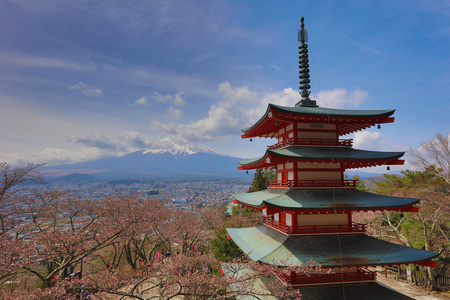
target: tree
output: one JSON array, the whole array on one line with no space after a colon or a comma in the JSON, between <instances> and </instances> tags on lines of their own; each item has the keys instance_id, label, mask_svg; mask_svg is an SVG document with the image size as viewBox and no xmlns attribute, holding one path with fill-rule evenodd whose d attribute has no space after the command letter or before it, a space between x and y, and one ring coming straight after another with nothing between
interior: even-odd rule
<instances>
[{"instance_id":1,"label":"tree","mask_svg":"<svg viewBox=\"0 0 450 300\"><path fill-rule=\"evenodd\" d=\"M275 174L274 170L272 170L266 169L268 170L261 169L257 169L254 175L254 178L250 187L247 193L259 191L263 190L267 188L267 180L274 180L275 178Z\"/></svg>"},{"instance_id":2,"label":"tree","mask_svg":"<svg viewBox=\"0 0 450 300\"><path fill-rule=\"evenodd\" d=\"M3 161L0 165L0 235L5 234L14 227L14 222L9 218L13 215L17 213L17 208L14 197L21 190L16 187L22 183L29 181L40 182L44 182L41 174L36 170L44 164L29 164L23 167L18 166L14 167Z\"/></svg>"},{"instance_id":3,"label":"tree","mask_svg":"<svg viewBox=\"0 0 450 300\"><path fill-rule=\"evenodd\" d=\"M237 205L233 207L230 215L223 213L222 224L215 232L216 236L211 243L212 250L216 259L220 261L227 262L231 261L231 260L245 255L239 247L235 243L233 240L227 238L226 228L236 228L247 227L257 225L261 222L260 212L245 206ZM252 183L247 192L247 193L256 192L267 188L266 181L275 179L275 174L274 170L256 169Z\"/></svg>"},{"instance_id":4,"label":"tree","mask_svg":"<svg viewBox=\"0 0 450 300\"><path fill-rule=\"evenodd\" d=\"M421 144L421 145L417 150L410 148L407 155L411 158L413 165L422 169L426 169L434 166L434 170L437 176L442 177L446 182L449 187L450 185L450 134L444 135L440 133L436 133L435 139Z\"/></svg>"},{"instance_id":5,"label":"tree","mask_svg":"<svg viewBox=\"0 0 450 300\"><path fill-rule=\"evenodd\" d=\"M450 217L450 183L449 179L450 161L450 150L449 146L450 134L445 137L441 134L437 134L435 139L422 144L417 150L410 149L407 157L411 158L412 164L419 170L403 170L401 176L384 174L384 179L376 182L377 187L374 192L381 194L422 199L418 205L420 209L418 213L384 212L360 213L355 216L363 222L369 222L368 233L386 240L395 240L407 246L432 251L439 252L438 263L438 268L442 273L447 266L449 261L450 240L449 242L450 225L448 221ZM435 289L435 270L429 267L417 266L425 279L425 286L431 289Z\"/></svg>"},{"instance_id":6,"label":"tree","mask_svg":"<svg viewBox=\"0 0 450 300\"><path fill-rule=\"evenodd\" d=\"M251 261L245 258L233 260L226 264L221 264L209 254L198 253L172 255L157 263L149 262L132 272L119 272L112 269L89 275L80 280L74 280L71 285L85 288L89 290L101 299L115 299L114 295L132 299L173 299L180 296L189 299L234 299L239 296L251 296L248 298L265 299L268 295L278 299L301 299L300 291L296 289L288 289L277 280L275 275L285 272L304 272L308 274L324 273L323 269L311 262L306 263L300 267L296 265L283 268ZM257 283L259 279L271 276L272 281L268 285L268 289L263 290Z\"/></svg>"},{"instance_id":7,"label":"tree","mask_svg":"<svg viewBox=\"0 0 450 300\"><path fill-rule=\"evenodd\" d=\"M448 221L450 217L450 212L449 208L450 200L446 181L441 177L437 176L434 168L430 167L422 171L402 171L403 176L389 175L385 174L385 180L376 182L379 193L397 196L418 198L421 199L419 212L412 214L405 214L397 212L384 212L382 221L385 226L385 238L391 236L408 246L441 253L440 258L442 263L440 268L445 268L450 245L449 241L450 233L450 229ZM424 276L426 283L424 285L430 289L435 289L434 272L432 268L419 266L420 270Z\"/></svg>"},{"instance_id":8,"label":"tree","mask_svg":"<svg viewBox=\"0 0 450 300\"><path fill-rule=\"evenodd\" d=\"M369 192L370 190L371 189L367 187L365 183L358 175L354 175L352 178L352 180L356 180L357 183L356 188L357 190L365 192Z\"/></svg>"},{"instance_id":9,"label":"tree","mask_svg":"<svg viewBox=\"0 0 450 300\"><path fill-rule=\"evenodd\" d=\"M24 235L23 233L27 230L26 226L18 226L16 217L22 213L19 203L23 198L18 196L23 189L22 183L29 182L43 182L43 179L37 169L44 164L29 164L23 167L18 166L14 167L3 161L0 165L0 283L12 278L18 269L20 269L22 264L28 262L34 252L23 239Z\"/></svg>"}]
</instances>

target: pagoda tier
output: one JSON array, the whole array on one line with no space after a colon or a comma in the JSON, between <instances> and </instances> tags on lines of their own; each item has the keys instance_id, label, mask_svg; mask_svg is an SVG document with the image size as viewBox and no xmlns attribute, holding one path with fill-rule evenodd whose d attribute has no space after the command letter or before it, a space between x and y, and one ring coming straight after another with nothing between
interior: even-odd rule
<instances>
[{"instance_id":1,"label":"pagoda tier","mask_svg":"<svg viewBox=\"0 0 450 300\"><path fill-rule=\"evenodd\" d=\"M307 124L313 130L321 131L322 130L331 131L339 136L355 132L378 124L394 122L394 118L390 117L396 110L350 110L300 106L294 107L286 107L273 104L269 104L265 113L261 119L253 125L247 128L242 129L243 134L242 138L262 137L271 138L277 138L283 134L283 130L292 129L294 134L298 131L305 131L306 128L301 126L300 123ZM292 126L292 128L287 127Z\"/></svg>"},{"instance_id":2,"label":"pagoda tier","mask_svg":"<svg viewBox=\"0 0 450 300\"><path fill-rule=\"evenodd\" d=\"M262 157L238 161L240 165L239 170L246 170L258 168L272 168L276 169L276 180L267 181L267 184L270 189L355 189L357 181L345 179L344 172L346 169L366 167L381 165L401 165L405 162L399 159L405 152L385 152L358 150L350 148L321 147L319 148L299 146L290 146L283 149L268 149Z\"/></svg>"},{"instance_id":3,"label":"pagoda tier","mask_svg":"<svg viewBox=\"0 0 450 300\"><path fill-rule=\"evenodd\" d=\"M262 191L250 193L233 195L235 204L240 204L263 212L262 223L266 226L288 236L338 234L363 234L366 230L365 225L357 223L352 221L352 212L365 211L385 211L418 212L419 208L412 206L420 201L419 199L387 196L364 192L353 189L346 190L275 190L267 189Z\"/></svg>"},{"instance_id":4,"label":"pagoda tier","mask_svg":"<svg viewBox=\"0 0 450 300\"><path fill-rule=\"evenodd\" d=\"M377 239L363 234L355 235L298 236L290 237L264 226L259 227L227 229L229 236L252 260L279 266L286 266L305 263L311 260L325 268L363 267L408 264L417 264L431 266L435 266L435 262L430 260L440 255L438 253L407 247Z\"/></svg>"}]
</instances>

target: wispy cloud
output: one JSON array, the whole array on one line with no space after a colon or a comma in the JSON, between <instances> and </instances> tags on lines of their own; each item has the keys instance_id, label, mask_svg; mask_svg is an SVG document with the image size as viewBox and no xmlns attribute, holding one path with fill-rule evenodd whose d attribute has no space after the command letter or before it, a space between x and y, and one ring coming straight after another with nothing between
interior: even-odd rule
<instances>
[{"instance_id":1,"label":"wispy cloud","mask_svg":"<svg viewBox=\"0 0 450 300\"><path fill-rule=\"evenodd\" d=\"M89 97L97 97L103 95L103 91L101 89L95 88L91 88L87 85L80 81L79 80L78 84L69 87L70 90L77 90L81 91L84 96Z\"/></svg>"},{"instance_id":2,"label":"wispy cloud","mask_svg":"<svg viewBox=\"0 0 450 300\"><path fill-rule=\"evenodd\" d=\"M63 59L47 57L37 56L15 53L2 52L0 55L0 63L4 64L24 67L45 68L54 68L69 69L75 71L90 71L96 68L91 64L83 64L70 61Z\"/></svg>"},{"instance_id":3,"label":"wispy cloud","mask_svg":"<svg viewBox=\"0 0 450 300\"><path fill-rule=\"evenodd\" d=\"M382 57L387 58L387 55L382 52L378 49L374 47L371 47L369 46L356 41L350 38L344 34L336 30L335 31L337 32L343 37L358 47L363 51L369 52L374 54L384 56Z\"/></svg>"},{"instance_id":4,"label":"wispy cloud","mask_svg":"<svg viewBox=\"0 0 450 300\"><path fill-rule=\"evenodd\" d=\"M421 77L414 73L412 73L413 78L414 77L425 84L426 85L428 86L430 84L425 80L421 78Z\"/></svg>"}]
</instances>

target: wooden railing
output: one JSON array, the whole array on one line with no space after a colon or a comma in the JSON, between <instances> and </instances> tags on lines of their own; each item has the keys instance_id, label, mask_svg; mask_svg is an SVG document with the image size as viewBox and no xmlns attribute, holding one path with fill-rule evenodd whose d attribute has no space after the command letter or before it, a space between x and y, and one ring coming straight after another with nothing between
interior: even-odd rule
<instances>
[{"instance_id":1,"label":"wooden railing","mask_svg":"<svg viewBox=\"0 0 450 300\"><path fill-rule=\"evenodd\" d=\"M353 143L353 139L341 139L337 140L325 139L299 139L290 138L283 140L283 141L271 146L268 146L269 149L275 149L288 146L291 145L314 146L327 146L348 147L352 147Z\"/></svg>"},{"instance_id":2,"label":"wooden railing","mask_svg":"<svg viewBox=\"0 0 450 300\"><path fill-rule=\"evenodd\" d=\"M276 275L280 280L287 284L294 285L307 285L319 283L334 283L362 281L372 281L376 280L376 273L362 268L357 271L358 272L350 273L324 274L322 275L319 274L303 275L296 274L292 276L283 273Z\"/></svg>"},{"instance_id":3,"label":"wooden railing","mask_svg":"<svg viewBox=\"0 0 450 300\"><path fill-rule=\"evenodd\" d=\"M274 220L273 220L271 216L263 216L262 221L264 225L288 234L309 234L334 233L341 232L339 233L350 232L365 232L365 224L362 224L354 222L349 226L348 224L332 225L322 225L300 226L295 227L286 225Z\"/></svg>"},{"instance_id":4,"label":"wooden railing","mask_svg":"<svg viewBox=\"0 0 450 300\"><path fill-rule=\"evenodd\" d=\"M292 180L270 180L266 182L268 188L322 188L326 187L345 188L356 188L357 184L357 180L300 180L296 181Z\"/></svg>"}]
</instances>

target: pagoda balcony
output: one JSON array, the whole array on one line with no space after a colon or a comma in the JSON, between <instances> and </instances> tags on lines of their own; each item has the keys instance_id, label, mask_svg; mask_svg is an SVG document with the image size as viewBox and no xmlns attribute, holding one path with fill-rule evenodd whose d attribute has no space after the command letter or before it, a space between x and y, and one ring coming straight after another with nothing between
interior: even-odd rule
<instances>
[{"instance_id":1,"label":"pagoda balcony","mask_svg":"<svg viewBox=\"0 0 450 300\"><path fill-rule=\"evenodd\" d=\"M283 233L287 235L298 234L306 234L310 235L319 234L349 233L363 233L366 231L365 224L362 224L354 222L349 226L348 224L336 225L322 225L300 226L295 227L286 225L274 220L273 220L271 216L262 216L262 223L266 226L273 229Z\"/></svg>"},{"instance_id":2,"label":"pagoda balcony","mask_svg":"<svg viewBox=\"0 0 450 300\"><path fill-rule=\"evenodd\" d=\"M325 146L346 147L352 147L353 143L353 139L340 139L336 141L337 140L323 139L298 139L290 138L271 146L268 146L268 149L276 149L286 147L291 145L308 146Z\"/></svg>"},{"instance_id":3,"label":"pagoda balcony","mask_svg":"<svg viewBox=\"0 0 450 300\"><path fill-rule=\"evenodd\" d=\"M357 272L346 273L324 274L313 274L309 275L299 274L295 274L291 276L283 273L277 275L278 278L285 284L296 286L306 285L327 284L352 283L363 281L376 281L376 272L367 270L367 269L360 268Z\"/></svg>"},{"instance_id":4,"label":"pagoda balcony","mask_svg":"<svg viewBox=\"0 0 450 300\"><path fill-rule=\"evenodd\" d=\"M266 183L268 188L275 189L302 189L325 188L356 188L357 184L357 180L296 180L298 181L290 180L267 180Z\"/></svg>"}]
</instances>

